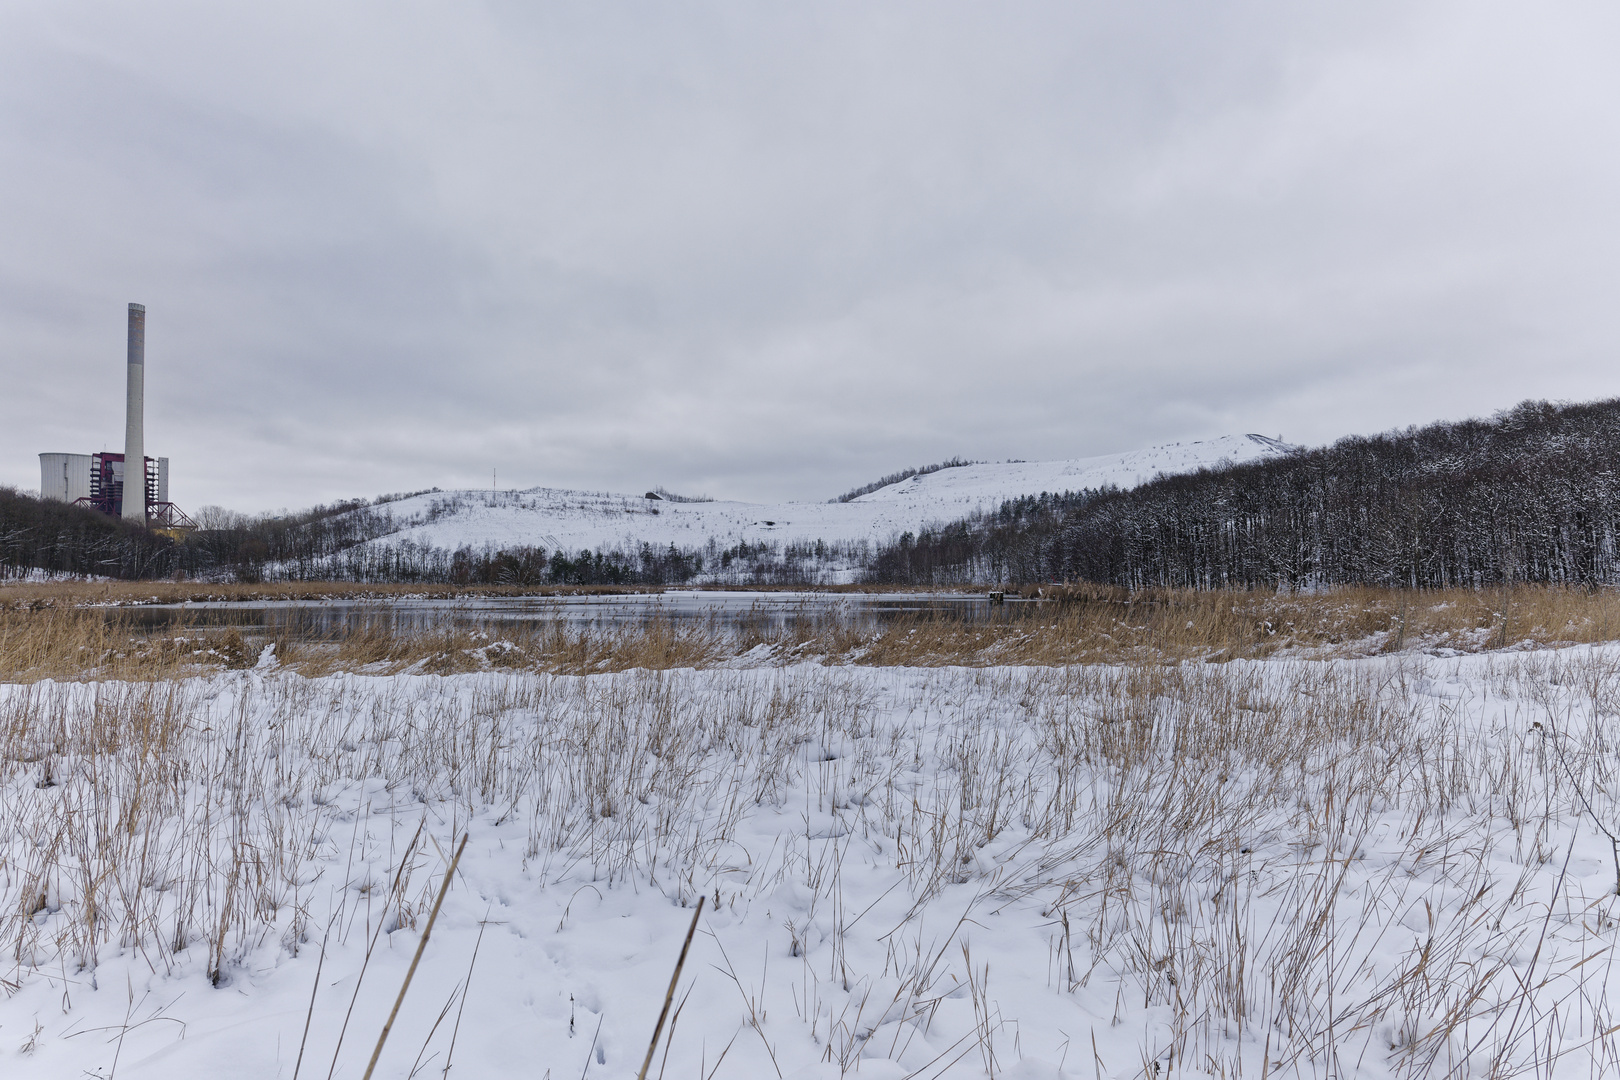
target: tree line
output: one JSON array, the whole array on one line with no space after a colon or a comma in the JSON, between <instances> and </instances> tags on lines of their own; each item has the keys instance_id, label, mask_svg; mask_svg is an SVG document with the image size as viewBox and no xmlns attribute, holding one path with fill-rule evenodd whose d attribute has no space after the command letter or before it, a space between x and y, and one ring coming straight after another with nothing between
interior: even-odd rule
<instances>
[{"instance_id":1,"label":"tree line","mask_svg":"<svg viewBox=\"0 0 1620 1080\"><path fill-rule=\"evenodd\" d=\"M921 467L910 467L885 476L877 480L857 487L828 501L832 503L843 503L852 501L862 496L909 479L913 477L929 475L946 469L969 466L977 463L956 455L945 461Z\"/></svg>"},{"instance_id":2,"label":"tree line","mask_svg":"<svg viewBox=\"0 0 1620 1080\"><path fill-rule=\"evenodd\" d=\"M1282 457L1158 479L1130 490L1109 489L1045 495L1007 502L996 512L902 538L877 553L870 574L875 581L922 583L1083 581L1139 587L1310 589L1357 583L1417 587L1486 586L1518 581L1590 586L1620 582L1620 399L1580 404L1528 402L1488 419L1441 423L1373 436L1359 436Z\"/></svg>"},{"instance_id":3,"label":"tree line","mask_svg":"<svg viewBox=\"0 0 1620 1080\"><path fill-rule=\"evenodd\" d=\"M68 575L125 578L163 576L172 572L174 543L169 538L86 508L24 494L12 488L0 487L0 579L36 570Z\"/></svg>"}]
</instances>

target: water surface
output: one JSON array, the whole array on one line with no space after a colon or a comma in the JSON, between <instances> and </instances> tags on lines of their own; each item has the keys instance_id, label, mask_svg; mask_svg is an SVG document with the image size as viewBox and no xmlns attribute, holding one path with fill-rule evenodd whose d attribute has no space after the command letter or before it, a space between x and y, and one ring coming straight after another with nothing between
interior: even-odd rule
<instances>
[{"instance_id":1,"label":"water surface","mask_svg":"<svg viewBox=\"0 0 1620 1080\"><path fill-rule=\"evenodd\" d=\"M992 603L985 594L919 593L844 594L788 591L774 592L670 591L657 594L581 595L534 597L465 597L456 599L209 601L119 609L118 615L149 631L196 626L313 640L370 628L404 634L445 628L478 629L493 633L502 629L525 630L559 622L576 629L645 625L656 619L708 621L722 625L783 631L805 622L872 627L902 618L931 617L977 621L1004 620L1036 603L1009 598L1005 603Z\"/></svg>"}]
</instances>

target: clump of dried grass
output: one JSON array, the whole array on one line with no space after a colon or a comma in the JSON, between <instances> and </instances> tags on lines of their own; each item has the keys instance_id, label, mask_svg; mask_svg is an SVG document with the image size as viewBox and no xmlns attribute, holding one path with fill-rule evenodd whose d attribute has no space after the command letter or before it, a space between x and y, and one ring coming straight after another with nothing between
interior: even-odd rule
<instances>
[{"instance_id":1,"label":"clump of dried grass","mask_svg":"<svg viewBox=\"0 0 1620 1080\"><path fill-rule=\"evenodd\" d=\"M167 680L217 669L238 669L254 666L267 649L280 660L297 662L302 645L284 633L246 636L236 628L215 629L182 625L154 633L116 612L47 607L34 612L0 611L0 679L26 683L42 679Z\"/></svg>"},{"instance_id":2,"label":"clump of dried grass","mask_svg":"<svg viewBox=\"0 0 1620 1080\"><path fill-rule=\"evenodd\" d=\"M360 670L372 674L424 673L450 674L491 669L535 670L558 674L591 674L641 668L656 670L711 666L733 656L725 630L711 620L676 620L657 616L640 624L615 627L573 627L557 621L535 628L503 629L497 634L475 627L448 626L399 632L378 621L305 647L292 664L301 672L311 675Z\"/></svg>"},{"instance_id":3,"label":"clump of dried grass","mask_svg":"<svg viewBox=\"0 0 1620 1080\"><path fill-rule=\"evenodd\" d=\"M605 626L574 626L560 620L536 626L480 625L471 606L435 627L399 627L390 621L386 604L350 628L316 639L300 639L291 631L247 632L187 623L143 630L128 610L54 605L0 611L0 678L168 678L181 671L251 666L269 645L278 663L314 675L353 670L382 675L409 671L448 674L497 668L571 674L713 666L748 656L753 664L810 660L878 666L968 666L1223 661L1291 656L1326 658L1418 651L1476 652L1489 649L1558 646L1613 640L1620 632L1620 594L1523 585L1512 590L1413 591L1360 589L1318 594L1211 591L1128 591L1095 587L1051 588L1041 602L995 607L989 620L923 612L873 624L856 614L822 610L776 625L759 616L736 619L655 617Z\"/></svg>"},{"instance_id":4,"label":"clump of dried grass","mask_svg":"<svg viewBox=\"0 0 1620 1080\"><path fill-rule=\"evenodd\" d=\"M1318 593L1283 593L1255 590L1131 590L1100 586L1054 586L1035 590L1061 614L1050 622L1057 638L1071 643L1084 660L1111 659L1141 648L1179 658L1263 658L1286 650L1319 649L1340 655L1441 648L1469 651L1522 644L1552 646L1610 641L1620 635L1620 592L1522 584L1511 589L1410 590L1378 588L1348 588Z\"/></svg>"},{"instance_id":5,"label":"clump of dried grass","mask_svg":"<svg viewBox=\"0 0 1620 1080\"><path fill-rule=\"evenodd\" d=\"M1102 587L1049 587L1040 591L1039 603L1006 606L986 621L931 614L912 615L872 627L844 620L806 620L786 630L756 633L741 644L767 642L791 656L814 656L869 665L941 666L1026 665L1252 659L1291 655L1324 658L1420 650L1470 652L1506 647L1541 647L1604 642L1620 637L1620 593L1522 585L1508 591L1352 589L1320 594L1281 594L1255 591L1127 590Z\"/></svg>"}]
</instances>

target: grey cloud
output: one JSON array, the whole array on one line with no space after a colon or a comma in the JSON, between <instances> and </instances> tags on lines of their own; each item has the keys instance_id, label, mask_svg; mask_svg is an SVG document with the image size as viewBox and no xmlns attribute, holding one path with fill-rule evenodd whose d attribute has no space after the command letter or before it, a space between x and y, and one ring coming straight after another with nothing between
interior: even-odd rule
<instances>
[{"instance_id":1,"label":"grey cloud","mask_svg":"<svg viewBox=\"0 0 1620 1080\"><path fill-rule=\"evenodd\" d=\"M1076 456L1251 429L1304 441L1504 407L1525 396L1606 397L1615 324L1615 18L1597 5L1372 4L1336 11L1285 4L903 5L277 5L260 11L164 2L118 11L43 2L0 13L0 365L10 402L0 432L0 482L33 486L37 452L119 444L123 303L149 306L149 443L174 459L175 497L187 505L294 506L374 491L488 482L642 490L653 483L743 497L823 498L893 468L961 453L980 458Z\"/></svg>"}]
</instances>

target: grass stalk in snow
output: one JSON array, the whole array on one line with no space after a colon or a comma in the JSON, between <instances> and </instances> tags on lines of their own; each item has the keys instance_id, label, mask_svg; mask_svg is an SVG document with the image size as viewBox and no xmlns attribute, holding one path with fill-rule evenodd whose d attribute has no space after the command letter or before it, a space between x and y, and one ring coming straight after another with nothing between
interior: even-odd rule
<instances>
[{"instance_id":1,"label":"grass stalk in snow","mask_svg":"<svg viewBox=\"0 0 1620 1080\"><path fill-rule=\"evenodd\" d=\"M293 1080L297 1080L306 1048L310 1025L313 1018L315 1003L319 989L321 973L324 967L327 945L330 939L331 920L329 920L322 941L322 945L312 985L309 1004L306 1014L305 1023L300 1039L298 1052L293 1073Z\"/></svg>"},{"instance_id":2,"label":"grass stalk in snow","mask_svg":"<svg viewBox=\"0 0 1620 1080\"><path fill-rule=\"evenodd\" d=\"M380 1033L379 1038L364 1074L364 1080L369 1080L374 1070L412 981L445 897L448 892L458 864L468 841L468 835L464 833L447 868L442 884L427 921L393 1007Z\"/></svg>"},{"instance_id":3,"label":"grass stalk in snow","mask_svg":"<svg viewBox=\"0 0 1620 1080\"><path fill-rule=\"evenodd\" d=\"M646 1056L638 1075L638 1080L645 1080L676 990L682 970L706 900L705 896L699 895L695 911L680 952L649 1045Z\"/></svg>"},{"instance_id":4,"label":"grass stalk in snow","mask_svg":"<svg viewBox=\"0 0 1620 1080\"><path fill-rule=\"evenodd\" d=\"M479 931L470 957L466 974L461 983L461 997L457 1010L457 1014L445 1056L445 1063L440 1076L447 1076L452 1066L455 1047L468 994L471 988L473 972L485 932L489 924L489 910L487 906L484 917L479 924Z\"/></svg>"}]
</instances>

